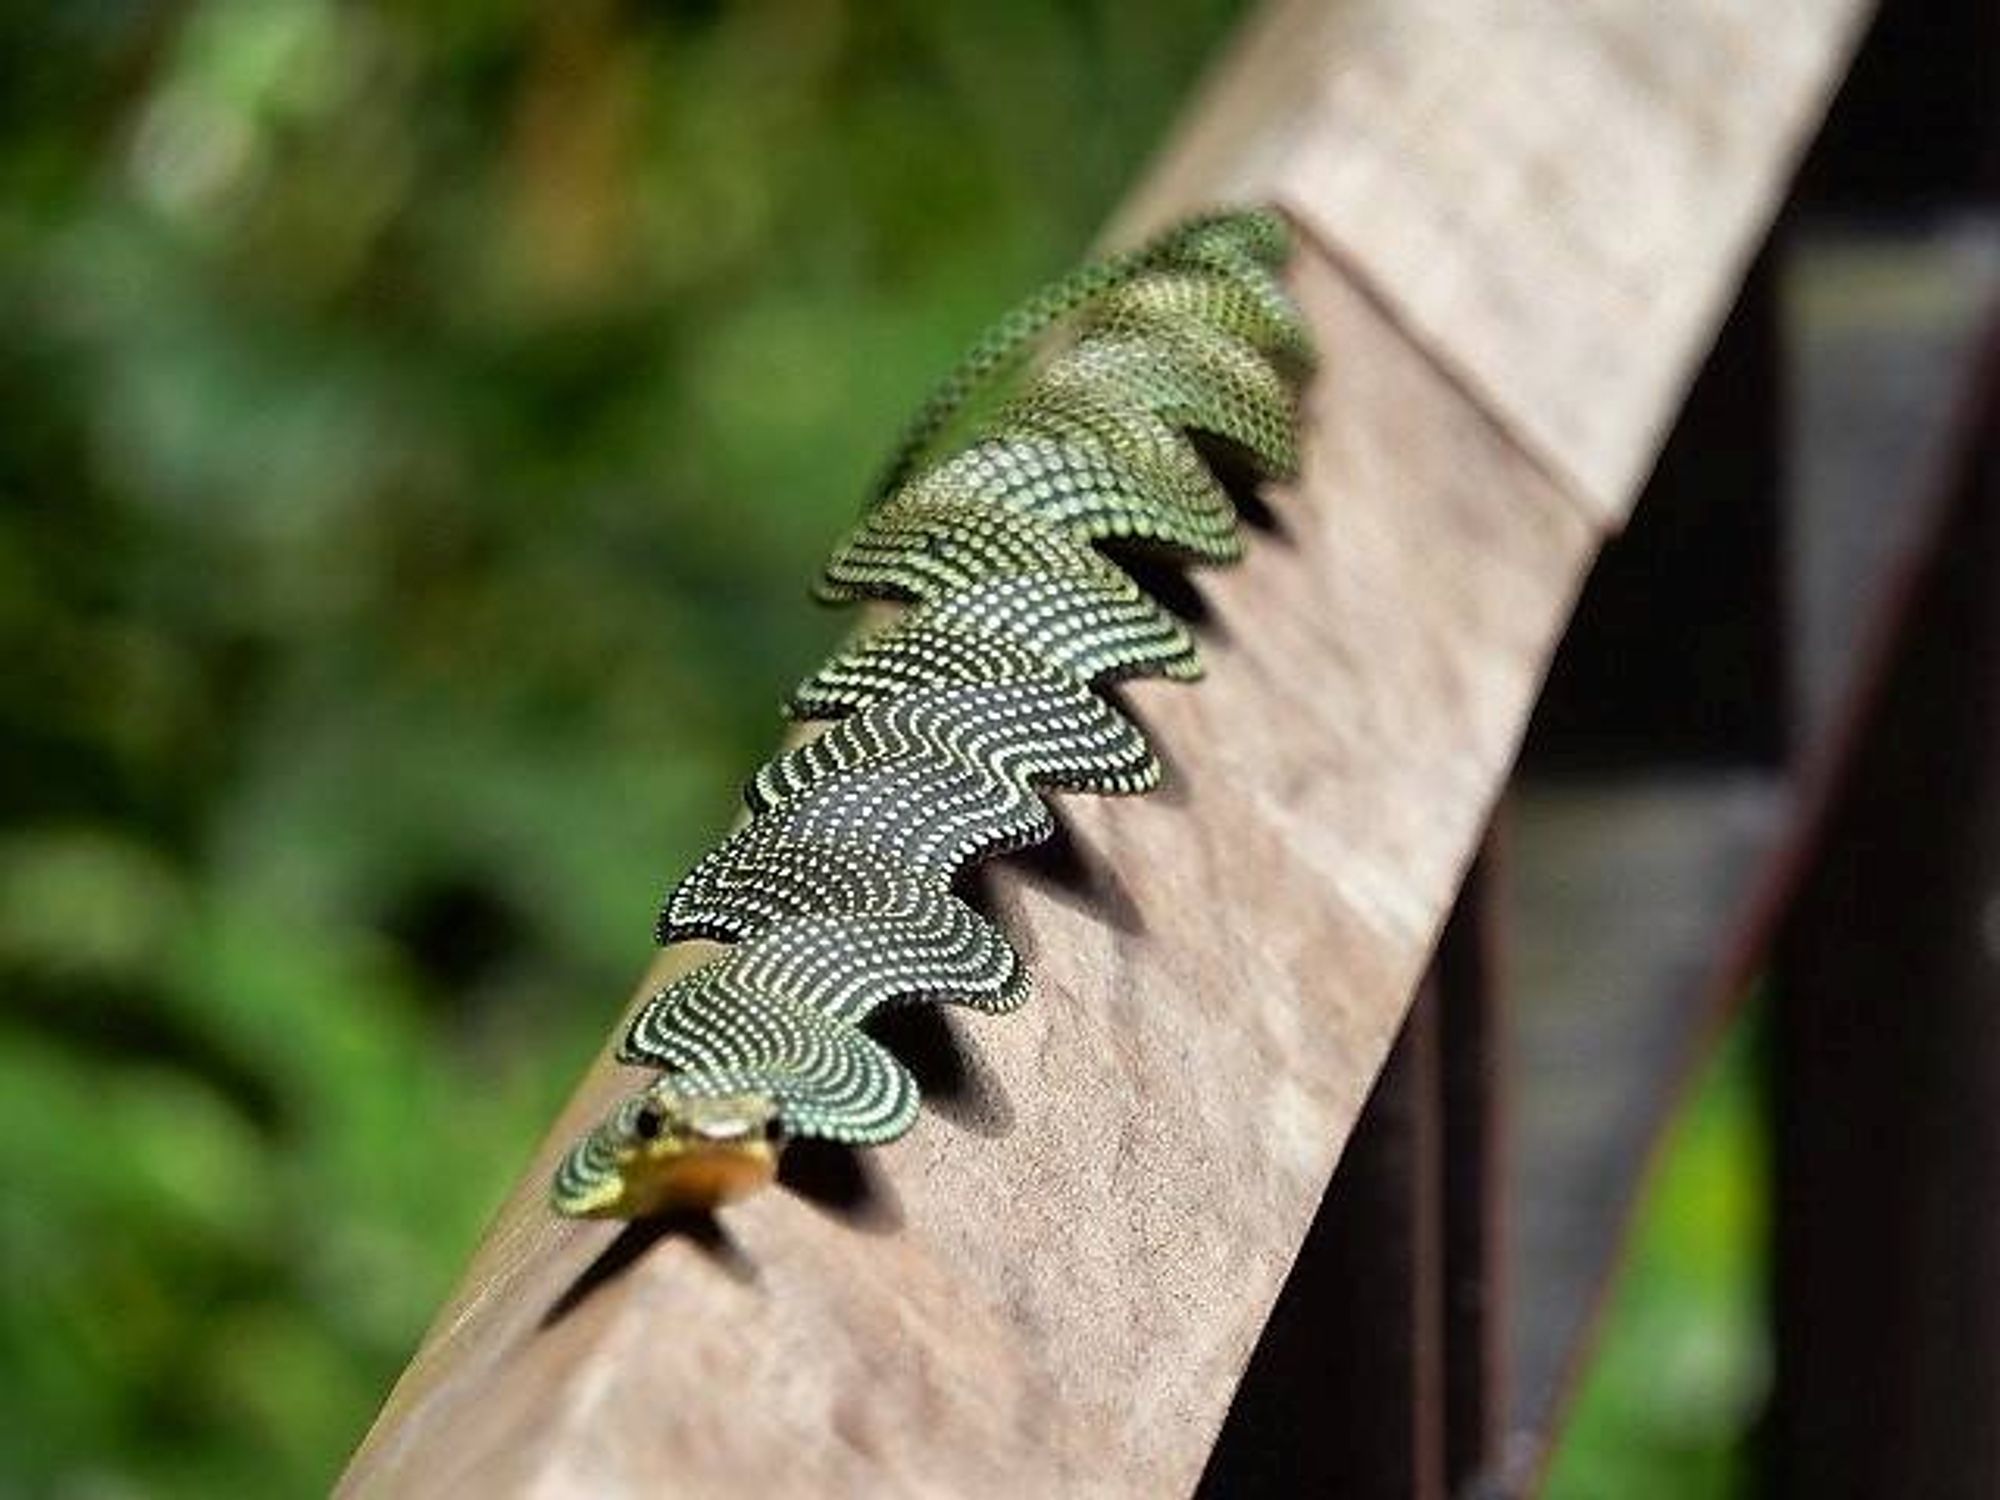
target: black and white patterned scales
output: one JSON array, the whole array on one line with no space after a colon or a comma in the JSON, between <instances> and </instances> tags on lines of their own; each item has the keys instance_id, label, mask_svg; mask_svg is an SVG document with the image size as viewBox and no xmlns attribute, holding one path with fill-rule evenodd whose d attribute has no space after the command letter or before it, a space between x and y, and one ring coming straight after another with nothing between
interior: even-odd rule
<instances>
[{"instance_id":1,"label":"black and white patterned scales","mask_svg":"<svg viewBox=\"0 0 2000 1500\"><path fill-rule=\"evenodd\" d=\"M999 929L953 891L968 864L1048 837L1053 826L1044 791L1138 794L1156 785L1160 768L1137 727L1096 689L1123 676L1197 677L1200 663L1188 632L1099 546L1141 546L1183 563L1227 563L1242 552L1233 506L1189 437L1222 439L1265 476L1293 471L1296 384L1311 364L1306 331L1276 275L1289 237L1274 213L1212 214L1080 271L1033 297L976 346L915 421L873 506L830 562L820 590L828 600L888 599L906 606L891 624L836 655L795 691L787 707L794 719L831 721L817 737L768 761L745 788L751 821L700 861L669 895L658 923L661 942L707 937L732 946L650 997L627 1030L620 1058L664 1072L687 1097L759 1094L774 1101L789 1132L859 1143L886 1141L908 1128L919 1104L914 1079L863 1025L885 1007L944 1002L997 1013L1021 1003L1026 969ZM956 444L944 441L980 390L1039 348L1047 357Z\"/></svg>"}]
</instances>

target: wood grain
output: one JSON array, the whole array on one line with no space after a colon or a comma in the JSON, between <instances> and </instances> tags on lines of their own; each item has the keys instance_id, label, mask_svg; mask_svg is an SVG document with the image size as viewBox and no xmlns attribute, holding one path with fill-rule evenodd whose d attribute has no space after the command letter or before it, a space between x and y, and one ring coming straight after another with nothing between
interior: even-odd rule
<instances>
[{"instance_id":1,"label":"wood grain","mask_svg":"<svg viewBox=\"0 0 2000 1500\"><path fill-rule=\"evenodd\" d=\"M1457 300L1417 297L1362 252L1411 231L1350 221L1397 216L1420 185L1366 191L1328 159L1326 91L1390 125L1412 56L1380 40L1388 5L1350 4L1331 11L1341 52L1279 44L1327 26L1311 8L1281 4L1223 73L1125 223L1197 206L1233 186L1273 186L1320 231L1295 264L1295 285L1328 360L1307 398L1305 471L1241 566L1199 578L1206 683L1137 685L1126 697L1169 763L1169 787L1144 800L1064 800L1062 850L995 868L987 897L1038 967L1038 997L1016 1017L952 1023L944 1059L961 1074L902 1143L861 1159L868 1192L838 1213L787 1192L664 1234L555 1221L542 1198L553 1156L631 1079L600 1061L557 1123L363 1445L343 1483L349 1494L867 1493L873 1495L1163 1494L1193 1487L1252 1345L1400 1022L1499 787L1578 584L1616 510L1613 479L1642 472L1677 394L1658 353L1591 364L1586 352L1665 334L1630 323L1589 277L1544 288L1550 370L1513 384L1484 377L1496 347L1522 348L1482 327L1485 243L1469 230L1431 248L1456 266ZM1747 208L1731 224L1675 223L1673 346L1697 347L1732 275ZM1824 78L1789 54L1718 79L1687 79L1686 111L1735 117L1720 91L1771 90L1791 123L1809 118ZM1734 144L1714 162L1762 212L1794 144L1796 129ZM1494 145L1507 172L1544 170L1509 153L1593 149L1532 134ZM1478 156L1439 150L1398 164L1409 175L1473 172ZM1429 86L1421 116L1449 135L1458 94ZM1692 9L1743 28L1763 7L1715 0ZM1526 45L1505 55L1522 92L1538 59ZM1672 216L1650 201L1634 232L1650 242ZM1476 177L1425 183L1432 204L1479 185ZM1486 209L1489 228L1525 211L1515 193ZM1856 7L1811 7L1830 34ZM1534 394L1554 389L1570 415L1540 412ZM1596 401L1623 415L1600 423L1577 414Z\"/></svg>"},{"instance_id":2,"label":"wood grain","mask_svg":"<svg viewBox=\"0 0 2000 1500\"><path fill-rule=\"evenodd\" d=\"M1304 219L1417 340L1550 469L1609 520L1625 515L1873 6L1850 0L1284 0L1252 25L1166 152L1166 171L1128 207L1123 233L1172 215L1190 179L1207 184L1207 196L1282 201Z\"/></svg>"},{"instance_id":3,"label":"wood grain","mask_svg":"<svg viewBox=\"0 0 2000 1500\"><path fill-rule=\"evenodd\" d=\"M1040 989L1023 1014L958 1027L978 1073L1000 1100L973 1129L938 1109L873 1161L884 1206L846 1219L780 1193L727 1215L724 1252L670 1236L549 1324L548 1315L617 1231L555 1222L540 1199L552 1155L621 1083L601 1065L558 1126L348 1476L353 1491L636 1492L666 1473L683 1494L742 1492L781 1483L811 1492L937 1493L1166 1492L1191 1487L1257 1332L1401 1017L1499 781L1595 538L1580 515L1320 257L1298 265L1299 295L1332 361L1311 394L1307 470L1297 490L1272 497L1282 533L1258 536L1243 566L1201 577L1210 678L1196 688L1146 683L1128 695L1173 767L1172 788L1144 800L1063 802L1073 868L1006 864L990 883L997 914L1031 946Z\"/></svg>"}]
</instances>

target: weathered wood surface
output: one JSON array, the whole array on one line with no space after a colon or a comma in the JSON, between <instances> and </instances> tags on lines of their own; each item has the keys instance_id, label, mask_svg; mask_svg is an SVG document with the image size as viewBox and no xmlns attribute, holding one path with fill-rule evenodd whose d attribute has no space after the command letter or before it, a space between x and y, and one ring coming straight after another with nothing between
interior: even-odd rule
<instances>
[{"instance_id":1,"label":"weathered wood surface","mask_svg":"<svg viewBox=\"0 0 2000 1500\"><path fill-rule=\"evenodd\" d=\"M628 1081L600 1062L555 1126L346 1475L353 1493L738 1493L1005 1494L1186 1492L1197 1478L1243 1365L1396 1029L1500 784L1577 585L1677 398L1685 369L1657 352L1580 368L1565 351L1645 341L1697 351L1827 76L1798 66L1796 38L1761 64L1750 25L1763 5L1693 5L1682 24L1742 40L1740 67L1634 100L1628 69L1602 81L1630 127L1621 135L1527 129L1494 142L1483 169L1515 182L1600 178L1570 158L1606 152L1671 198L1630 221L1648 263L1677 293L1639 329L1595 278L1537 281L1543 342L1515 353L1570 366L1548 395L1568 417L1475 379L1496 313L1469 290L1436 328L1345 239L1306 245L1294 279L1328 360L1307 401L1306 469L1241 567L1200 576L1209 679L1196 688L1142 684L1128 698L1170 765L1169 789L1141 801L1065 800L1068 857L1004 863L988 883L994 909L1037 964L1038 997L1017 1017L952 1024L969 1083L931 1109L906 1141L868 1157L866 1200L839 1214L783 1192L728 1212L719 1229L656 1235L554 1221L541 1200L552 1156ZM1127 224L1223 196L1278 195L1320 229L1403 212L1387 188L1335 205L1319 168L1372 149L1360 125L1396 119L1409 65L1384 3L1337 7L1339 51L1273 44L1288 28L1323 35L1310 9L1280 6L1225 69L1198 112L1245 144L1235 156L1198 121L1137 200ZM1699 120L1740 118L1742 91L1775 97L1787 128L1730 138L1702 167L1736 181L1729 221L1684 220L1669 157ZM1425 250L1429 274L1476 289L1482 256L1532 257L1563 221L1539 225L1526 249L1495 243L1516 219L1498 202ZM1429 87L1406 129L1425 139L1484 130L1454 90ZM1262 80L1311 55L1349 104ZM1830 64L1858 5L1801 9ZM1519 109L1537 108L1534 47L1501 50ZM1408 150L1398 174L1464 173L1464 152ZM1426 202L1492 193L1492 180L1437 177ZM1639 26L1637 4L1588 8L1594 24ZM1488 6L1464 12L1470 30L1515 23ZM1627 416L1608 427L1582 409L1607 403Z\"/></svg>"},{"instance_id":2,"label":"weathered wood surface","mask_svg":"<svg viewBox=\"0 0 2000 1500\"><path fill-rule=\"evenodd\" d=\"M549 1325L546 1317L613 1232L552 1222L540 1200L550 1155L621 1086L601 1068L559 1126L351 1477L419 1493L464 1487L601 1494L668 1473L689 1493L776 1486L917 1493L1187 1488L1419 974L1595 538L1581 516L1317 257L1304 258L1298 288L1327 348L1345 351L1312 390L1309 471L1298 492L1273 498L1283 535L1261 537L1244 565L1203 579L1211 676L1198 690L1146 684L1128 695L1175 769L1175 789L1138 802L1065 802L1076 870L1038 873L1015 864L992 883L998 915L1029 941L1041 981L1034 1005L1016 1017L962 1026L1005 1127L969 1130L937 1110L879 1160L884 1205L858 1225L778 1194L727 1215L725 1252L670 1238ZM1240 885L1254 869L1257 913L1244 918Z\"/></svg>"},{"instance_id":3,"label":"weathered wood surface","mask_svg":"<svg viewBox=\"0 0 2000 1500\"><path fill-rule=\"evenodd\" d=\"M1555 474L1611 519L1628 510L1655 452L1872 6L1853 0L1283 0L1263 11L1171 147L1173 167L1133 199L1124 222L1148 224L1175 212L1192 177L1216 196L1275 197L1304 219L1428 352Z\"/></svg>"},{"instance_id":4,"label":"weathered wood surface","mask_svg":"<svg viewBox=\"0 0 2000 1500\"><path fill-rule=\"evenodd\" d=\"M1342 1153L1341 1160L1245 1370L1196 1492L1198 1500L1335 1495L1351 1500L1433 1500L1490 1493L1504 1467L1498 1225L1500 1084L1496 841L1489 838L1438 941L1427 976Z\"/></svg>"}]
</instances>

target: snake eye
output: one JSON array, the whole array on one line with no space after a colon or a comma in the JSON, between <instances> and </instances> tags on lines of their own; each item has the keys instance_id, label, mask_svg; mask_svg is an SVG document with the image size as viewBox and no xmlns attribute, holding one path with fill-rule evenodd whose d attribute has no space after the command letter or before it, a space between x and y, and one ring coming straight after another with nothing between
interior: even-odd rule
<instances>
[{"instance_id":1,"label":"snake eye","mask_svg":"<svg viewBox=\"0 0 2000 1500\"><path fill-rule=\"evenodd\" d=\"M638 1139L648 1141L656 1139L661 1133L664 1125L664 1118L662 1113L657 1107L649 1105L641 1108L633 1117L632 1126L633 1133Z\"/></svg>"},{"instance_id":2,"label":"snake eye","mask_svg":"<svg viewBox=\"0 0 2000 1500\"><path fill-rule=\"evenodd\" d=\"M786 1128L782 1117L774 1114L765 1121L762 1134L765 1140L773 1144L781 1144L786 1136Z\"/></svg>"}]
</instances>

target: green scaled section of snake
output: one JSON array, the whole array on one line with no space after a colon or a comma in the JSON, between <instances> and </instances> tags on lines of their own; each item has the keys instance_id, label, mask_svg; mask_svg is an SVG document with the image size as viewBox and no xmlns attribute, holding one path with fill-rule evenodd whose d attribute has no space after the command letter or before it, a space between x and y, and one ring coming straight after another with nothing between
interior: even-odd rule
<instances>
[{"instance_id":1,"label":"green scaled section of snake","mask_svg":"<svg viewBox=\"0 0 2000 1500\"><path fill-rule=\"evenodd\" d=\"M1297 387L1313 363L1308 335L1277 275L1289 250L1288 226L1274 211L1209 213L1084 267L1028 298L978 341L914 418L863 518L829 562L817 592L829 602L880 598L905 605L895 622L833 657L795 691L786 707L793 719L831 721L818 736L766 763L745 789L750 818L670 891L657 930L663 944L705 937L731 946L649 997L627 1028L618 1056L659 1075L613 1109L561 1162L552 1190L565 1214L623 1217L724 1203L769 1182L788 1137L880 1144L910 1128L920 1101L912 1075L865 1027L874 1012L911 1003L950 1003L1001 1013L1025 999L1027 969L1001 932L952 890L968 864L1051 836L1048 790L1132 795L1156 786L1160 767L1140 731L1100 690L1120 677L1198 677L1197 649L1182 625L1114 561L1139 549L1180 564L1228 563L1243 550L1234 507L1203 456L1221 446L1256 475L1292 474ZM1006 379L990 412L973 408Z\"/></svg>"}]
</instances>

